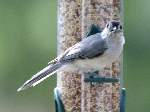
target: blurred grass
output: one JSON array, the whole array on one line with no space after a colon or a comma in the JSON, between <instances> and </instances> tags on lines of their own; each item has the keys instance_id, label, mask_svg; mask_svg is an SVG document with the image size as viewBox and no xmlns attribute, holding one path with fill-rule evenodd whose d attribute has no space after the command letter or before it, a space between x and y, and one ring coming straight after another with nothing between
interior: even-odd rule
<instances>
[{"instance_id":1,"label":"blurred grass","mask_svg":"<svg viewBox=\"0 0 150 112\"><path fill-rule=\"evenodd\" d=\"M24 91L20 93L17 93L16 90L20 85L32 75L46 65L48 61L56 56L56 1L52 0L53 1L47 0L0 0L0 52L1 50L0 57L0 100L0 112L21 112L43 112L54 111L53 90L55 86L55 82L56 77L54 76L46 81L45 81L44 85L42 84L37 87Z\"/></svg>"},{"instance_id":2,"label":"blurred grass","mask_svg":"<svg viewBox=\"0 0 150 112\"><path fill-rule=\"evenodd\" d=\"M43 83L36 87L20 93L17 93L16 90L22 83L36 72L42 68L46 65L48 61L56 56L56 15L57 11L56 10L57 4L55 0L0 0L0 112L54 112L53 88L55 87L56 77L54 76L50 78ZM150 59L149 61L150 53L150 39L149 35L150 25L150 16L149 12L150 8L149 6L150 2L149 0L135 0L131 1L125 1L125 32L126 42L124 54L124 78L125 86L127 89L127 112L150 112L149 104L150 106L150 89L149 85L150 73Z\"/></svg>"},{"instance_id":3,"label":"blurred grass","mask_svg":"<svg viewBox=\"0 0 150 112\"><path fill-rule=\"evenodd\" d=\"M150 75L150 68L149 70L150 64L150 46L149 42L150 42L149 32L150 28L150 24L149 19L150 21L150 16L149 12L150 8L149 6L150 2L149 0L139 0L133 1L135 0L131 1L125 1L125 33L126 41L124 57L124 75L125 85L127 89L127 112L149 112L150 110L149 106L150 104L150 87L149 89L150 81L149 83Z\"/></svg>"}]
</instances>

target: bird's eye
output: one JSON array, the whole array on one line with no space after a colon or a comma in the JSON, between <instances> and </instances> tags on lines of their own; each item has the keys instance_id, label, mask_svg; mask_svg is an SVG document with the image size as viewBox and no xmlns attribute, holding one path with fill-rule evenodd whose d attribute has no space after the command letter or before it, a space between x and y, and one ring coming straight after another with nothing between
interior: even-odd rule
<instances>
[{"instance_id":1,"label":"bird's eye","mask_svg":"<svg viewBox=\"0 0 150 112\"><path fill-rule=\"evenodd\" d=\"M122 30L122 25L120 25L120 30Z\"/></svg>"}]
</instances>

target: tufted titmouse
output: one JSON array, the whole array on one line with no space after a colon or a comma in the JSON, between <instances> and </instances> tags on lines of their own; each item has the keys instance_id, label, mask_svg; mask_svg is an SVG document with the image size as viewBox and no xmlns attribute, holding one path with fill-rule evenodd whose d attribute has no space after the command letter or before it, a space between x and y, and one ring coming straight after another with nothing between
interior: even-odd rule
<instances>
[{"instance_id":1,"label":"tufted titmouse","mask_svg":"<svg viewBox=\"0 0 150 112\"><path fill-rule=\"evenodd\" d=\"M123 49L123 46L125 42L123 32L122 25L119 23L121 22L115 21L114 20L109 22L108 22L102 32L91 35L67 49L64 53L48 63L48 66L36 74L34 75L21 86L17 91L25 90L26 89L33 86L33 87L41 82L58 71L60 70L65 71L78 71L84 73L98 71L96 70L103 69L105 66L110 65L111 65L113 61L115 61L120 55Z\"/></svg>"}]
</instances>

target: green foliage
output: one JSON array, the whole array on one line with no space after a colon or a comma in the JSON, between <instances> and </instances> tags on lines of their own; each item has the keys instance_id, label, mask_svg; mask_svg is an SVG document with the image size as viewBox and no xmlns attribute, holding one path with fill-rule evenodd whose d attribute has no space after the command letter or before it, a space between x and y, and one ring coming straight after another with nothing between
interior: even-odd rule
<instances>
[{"instance_id":1,"label":"green foliage","mask_svg":"<svg viewBox=\"0 0 150 112\"><path fill-rule=\"evenodd\" d=\"M56 77L54 76L46 81L42 84L37 87L28 89L30 90L20 92L22 93L17 93L17 88L35 73L48 64L46 63L56 56L56 13L56 1L52 0L0 0L0 100L0 111L3 112L43 112L54 111L53 89L55 86L55 82Z\"/></svg>"}]
</instances>

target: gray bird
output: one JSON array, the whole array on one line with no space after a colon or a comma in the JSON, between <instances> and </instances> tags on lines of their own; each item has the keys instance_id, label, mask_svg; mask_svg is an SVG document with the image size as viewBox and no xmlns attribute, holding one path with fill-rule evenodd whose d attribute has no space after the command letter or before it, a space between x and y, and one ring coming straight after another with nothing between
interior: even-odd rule
<instances>
[{"instance_id":1,"label":"gray bird","mask_svg":"<svg viewBox=\"0 0 150 112\"><path fill-rule=\"evenodd\" d=\"M70 72L77 71L82 73L93 72L102 69L106 66L108 65L108 66L112 64L112 62L116 61L116 59L118 59L123 49L123 46L125 42L123 32L122 25L119 23L121 22L115 21L113 21L115 20L108 22L102 32L91 35L67 49L64 53L48 63L48 66L41 70L41 71L34 75L21 86L17 91L25 90L26 89L33 86L34 87L35 86L47 78L55 73L60 70L65 71L72 71Z\"/></svg>"}]
</instances>

